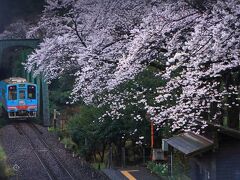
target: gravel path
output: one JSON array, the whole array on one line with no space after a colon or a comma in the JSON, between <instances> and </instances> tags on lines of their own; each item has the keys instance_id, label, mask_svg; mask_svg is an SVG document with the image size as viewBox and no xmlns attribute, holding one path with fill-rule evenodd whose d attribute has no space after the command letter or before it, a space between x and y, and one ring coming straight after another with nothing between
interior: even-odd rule
<instances>
[{"instance_id":1,"label":"gravel path","mask_svg":"<svg viewBox=\"0 0 240 180\"><path fill-rule=\"evenodd\" d=\"M68 177L68 176L53 157L44 144L39 138L42 138L47 144L48 148L52 150L61 162L75 179L84 180L103 180L108 178L98 171L94 169L87 163L83 161L78 158L73 158L71 153L64 149L64 147L57 139L59 138L53 133L48 133L47 128L37 125L38 129L43 133L38 135L33 129L25 124L21 126L25 133L31 138L34 149L31 146L28 140L24 135L19 133L16 128L12 125L8 125L1 129L0 130L0 142L4 149L8 157L8 161L11 167L17 170L16 172L16 176L10 178L13 180L17 179L20 180L45 180L49 179L48 175L46 171L39 161L39 160L34 153L34 150L38 150L37 152L44 160L48 164L53 168L53 171L57 179L61 180L65 180L72 179Z\"/></svg>"}]
</instances>

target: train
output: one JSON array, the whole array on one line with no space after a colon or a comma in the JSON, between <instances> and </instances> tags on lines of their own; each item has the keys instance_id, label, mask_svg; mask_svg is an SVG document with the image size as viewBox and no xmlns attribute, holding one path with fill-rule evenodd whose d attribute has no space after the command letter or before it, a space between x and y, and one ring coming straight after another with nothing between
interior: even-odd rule
<instances>
[{"instance_id":1,"label":"train","mask_svg":"<svg viewBox=\"0 0 240 180\"><path fill-rule=\"evenodd\" d=\"M21 119L32 118L36 118L38 109L38 104L37 85L33 83L28 82L26 79L19 77L12 77L7 79L0 81L0 103L2 107L2 113L6 114L9 119Z\"/></svg>"}]
</instances>

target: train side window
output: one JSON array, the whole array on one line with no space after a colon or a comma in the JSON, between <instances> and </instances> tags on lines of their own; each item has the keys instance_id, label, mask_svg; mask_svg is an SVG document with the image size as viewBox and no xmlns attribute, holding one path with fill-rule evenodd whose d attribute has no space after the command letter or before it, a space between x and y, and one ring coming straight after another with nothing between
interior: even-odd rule
<instances>
[{"instance_id":1,"label":"train side window","mask_svg":"<svg viewBox=\"0 0 240 180\"><path fill-rule=\"evenodd\" d=\"M16 100L17 98L17 87L15 86L9 86L8 89L8 99L11 100Z\"/></svg>"},{"instance_id":2,"label":"train side window","mask_svg":"<svg viewBox=\"0 0 240 180\"><path fill-rule=\"evenodd\" d=\"M28 88L28 99L36 99L36 87L32 85L29 85Z\"/></svg>"}]
</instances>

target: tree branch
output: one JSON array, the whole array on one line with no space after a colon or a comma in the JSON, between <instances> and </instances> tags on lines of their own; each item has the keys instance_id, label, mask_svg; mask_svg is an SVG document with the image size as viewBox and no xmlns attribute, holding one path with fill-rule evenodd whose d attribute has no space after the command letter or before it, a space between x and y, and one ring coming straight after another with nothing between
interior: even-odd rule
<instances>
[{"instance_id":1,"label":"tree branch","mask_svg":"<svg viewBox=\"0 0 240 180\"><path fill-rule=\"evenodd\" d=\"M77 36L84 47L87 48L87 46L85 42L83 40L78 31L77 24L77 23L72 17L72 22L74 23L74 27L71 27L76 33Z\"/></svg>"}]
</instances>

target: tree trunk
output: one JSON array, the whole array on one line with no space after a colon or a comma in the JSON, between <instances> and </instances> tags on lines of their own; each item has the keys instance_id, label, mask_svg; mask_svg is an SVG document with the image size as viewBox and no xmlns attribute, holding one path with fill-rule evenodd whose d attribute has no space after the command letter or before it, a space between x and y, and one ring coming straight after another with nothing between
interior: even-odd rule
<instances>
[{"instance_id":1,"label":"tree trunk","mask_svg":"<svg viewBox=\"0 0 240 180\"><path fill-rule=\"evenodd\" d=\"M238 130L239 128L239 106L235 105L238 104L238 103L236 99L238 96L233 94L229 97L228 95L227 100L227 104L229 104L229 107L227 109L227 114L228 120L227 124L229 128L236 129ZM229 89L230 85L235 85L235 84L234 80L233 75L229 74L226 79L226 87L229 93L230 92L232 91Z\"/></svg>"}]
</instances>

